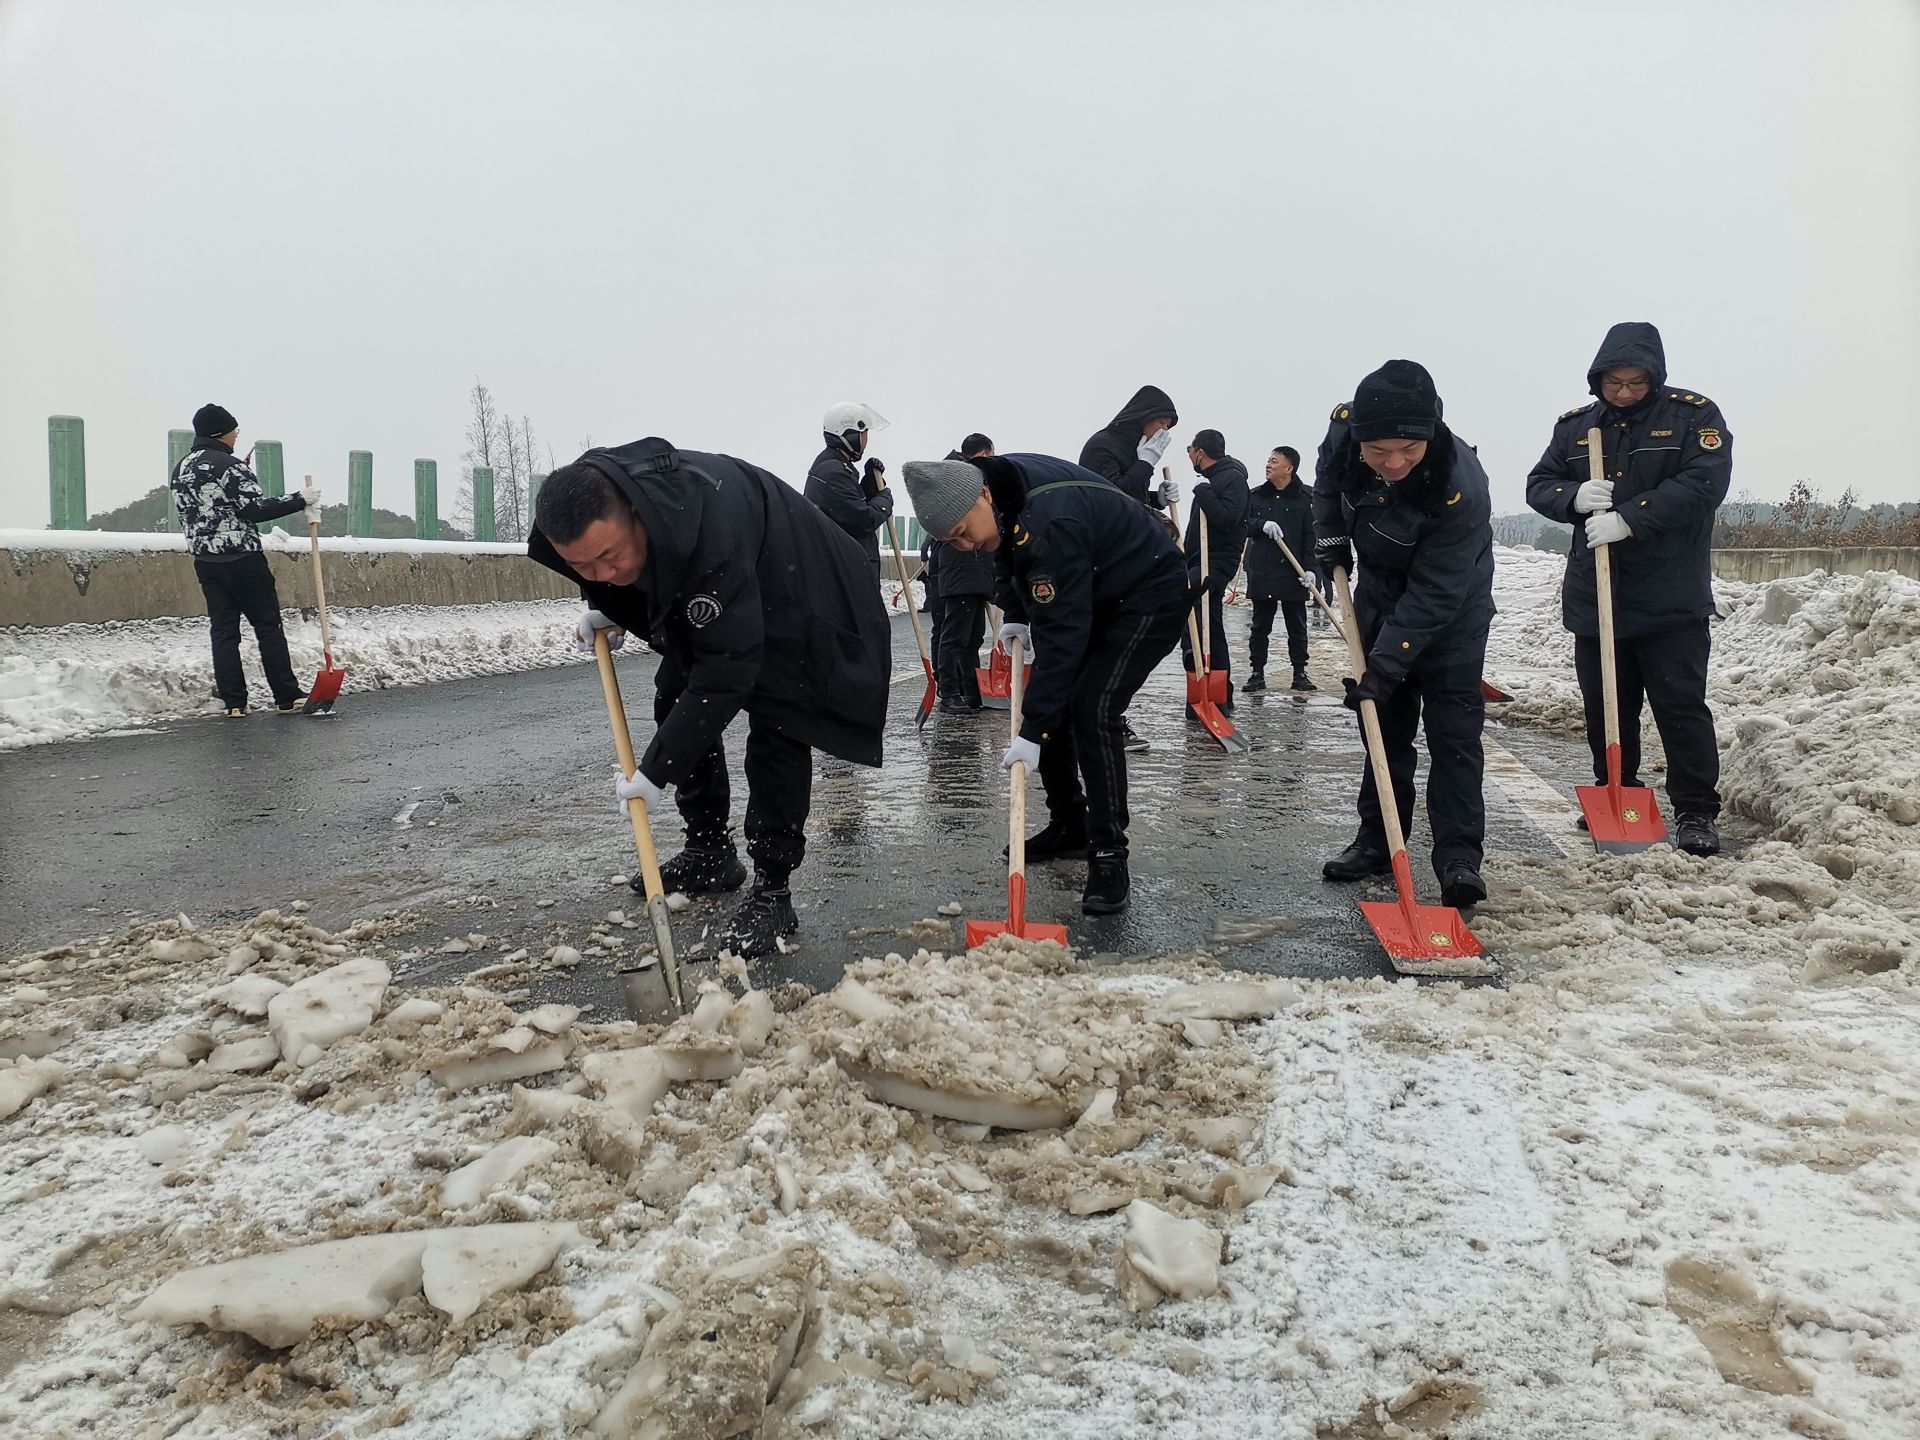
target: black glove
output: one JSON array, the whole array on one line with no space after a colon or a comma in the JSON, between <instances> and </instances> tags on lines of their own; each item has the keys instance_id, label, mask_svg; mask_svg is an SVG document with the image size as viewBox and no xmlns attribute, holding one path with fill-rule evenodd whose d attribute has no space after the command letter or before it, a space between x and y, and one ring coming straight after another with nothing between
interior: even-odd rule
<instances>
[{"instance_id":1,"label":"black glove","mask_svg":"<svg viewBox=\"0 0 1920 1440\"><path fill-rule=\"evenodd\" d=\"M1322 574L1330 579L1335 568L1344 569L1351 578L1354 567L1353 551L1349 536L1322 536L1315 541L1315 561Z\"/></svg>"},{"instance_id":2,"label":"black glove","mask_svg":"<svg viewBox=\"0 0 1920 1440\"><path fill-rule=\"evenodd\" d=\"M1397 687L1397 683L1370 669L1358 682L1349 677L1344 677L1345 697L1342 703L1348 708L1358 711L1362 700L1373 700L1377 705L1386 702Z\"/></svg>"}]
</instances>

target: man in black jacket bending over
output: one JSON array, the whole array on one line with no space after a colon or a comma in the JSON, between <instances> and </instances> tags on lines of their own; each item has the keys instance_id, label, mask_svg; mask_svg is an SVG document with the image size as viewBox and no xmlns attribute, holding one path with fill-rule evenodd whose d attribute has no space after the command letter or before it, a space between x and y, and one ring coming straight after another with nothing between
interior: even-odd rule
<instances>
[{"instance_id":1,"label":"man in black jacket bending over","mask_svg":"<svg viewBox=\"0 0 1920 1440\"><path fill-rule=\"evenodd\" d=\"M1494 604L1489 482L1472 448L1441 423L1441 402L1429 373L1414 361L1392 360L1362 380L1351 403L1336 407L1319 453L1314 501L1317 560L1329 576L1336 567L1352 572L1356 550L1361 564L1348 623L1358 624L1367 672L1358 685L1349 677L1346 703L1357 710L1362 699L1375 700L1403 835L1411 827L1416 734L1424 721L1429 761L1427 800L1433 866L1447 906L1472 906L1487 897L1480 873L1485 832L1482 669ZM1352 881L1390 869L1381 805L1370 766L1363 764L1356 840L1322 867L1325 879Z\"/></svg>"},{"instance_id":2,"label":"man in black jacket bending over","mask_svg":"<svg viewBox=\"0 0 1920 1440\"><path fill-rule=\"evenodd\" d=\"M1708 397L1667 385L1662 337L1649 322L1624 322L1611 327L1587 374L1594 402L1561 415L1545 452L1528 477L1528 505L1549 519L1576 525L1563 584L1563 624L1575 637L1575 659L1597 784L1607 776L1594 545L1610 544L1623 784L1638 786L1643 696L1650 706L1666 752L1676 847L1704 857L1720 850L1717 736L1706 696L1712 598L1710 552L1714 515L1730 490L1732 440L1718 407ZM1588 430L1601 428L1606 479L1594 482L1589 476Z\"/></svg>"},{"instance_id":3,"label":"man in black jacket bending over","mask_svg":"<svg viewBox=\"0 0 1920 1440\"><path fill-rule=\"evenodd\" d=\"M1248 475L1243 463L1226 454L1223 436L1217 429L1199 430L1187 452L1194 471L1201 477L1193 490L1184 547L1190 585L1199 597L1201 566L1201 518L1204 514L1207 526L1207 616L1210 669L1231 675L1230 650L1224 631L1224 599L1241 564L1249 499ZM1194 670L1191 632L1183 632L1182 647L1185 669ZM1202 598L1195 598L1196 615Z\"/></svg>"},{"instance_id":4,"label":"man in black jacket bending over","mask_svg":"<svg viewBox=\"0 0 1920 1440\"><path fill-rule=\"evenodd\" d=\"M658 728L631 781L615 781L620 798L642 798L653 812L671 785L686 826L686 849L661 867L666 888L689 894L736 889L745 878L729 828L729 778L721 734L739 712L747 712L745 837L756 874L753 889L722 930L720 944L746 958L768 953L797 928L788 879L803 857L813 748L870 767L881 763L890 663L890 628L879 593L857 546L790 487L768 472L726 455L678 450L662 439L650 438L615 448L595 448L549 476L540 492L529 556L580 583L588 609L578 625L583 644L600 628L638 633L659 656L654 713Z\"/></svg>"},{"instance_id":5,"label":"man in black jacket bending over","mask_svg":"<svg viewBox=\"0 0 1920 1440\"><path fill-rule=\"evenodd\" d=\"M893 514L893 497L887 488L884 464L876 458L867 458L862 472L855 464L865 454L873 434L889 423L871 406L856 402L839 402L829 407L823 419L824 450L813 460L804 485L804 496L857 543L866 557L876 583L881 574L878 530Z\"/></svg>"},{"instance_id":6,"label":"man in black jacket bending over","mask_svg":"<svg viewBox=\"0 0 1920 1440\"><path fill-rule=\"evenodd\" d=\"M1018 738L1002 757L1003 771L1020 762L1038 772L1045 786L1050 823L1026 845L1031 860L1088 856L1083 910L1096 915L1123 909L1130 890L1127 853L1128 799L1121 716L1134 693L1176 643L1190 604L1184 564L1173 540L1146 509L1085 468L1044 455L1015 454L963 462L909 462L902 472L918 516L957 551L985 550L997 555L997 596L1006 615L998 638L1007 643L1017 636L1035 662Z\"/></svg>"},{"instance_id":7,"label":"man in black jacket bending over","mask_svg":"<svg viewBox=\"0 0 1920 1440\"><path fill-rule=\"evenodd\" d=\"M1273 449L1266 462L1264 484L1252 488L1249 498L1246 559L1247 591L1253 607L1250 634L1250 675L1242 689L1247 692L1265 691L1264 670L1276 611L1283 615L1294 691L1311 691L1317 688L1307 674L1309 649L1307 608L1310 598L1304 585L1275 542L1281 540L1303 566L1311 566L1313 552L1312 489L1298 477L1299 452L1288 445Z\"/></svg>"}]
</instances>

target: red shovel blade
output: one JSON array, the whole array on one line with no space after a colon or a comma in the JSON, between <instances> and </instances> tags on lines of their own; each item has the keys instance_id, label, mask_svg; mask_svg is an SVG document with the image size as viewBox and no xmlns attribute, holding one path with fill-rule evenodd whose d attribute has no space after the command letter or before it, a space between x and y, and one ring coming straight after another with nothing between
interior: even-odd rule
<instances>
[{"instance_id":1,"label":"red shovel blade","mask_svg":"<svg viewBox=\"0 0 1920 1440\"><path fill-rule=\"evenodd\" d=\"M1397 969L1417 974L1423 961L1437 969L1449 962L1480 956L1484 949L1456 907L1418 904L1405 850L1395 853L1392 864L1400 899L1393 902L1359 902L1363 915Z\"/></svg>"},{"instance_id":2,"label":"red shovel blade","mask_svg":"<svg viewBox=\"0 0 1920 1440\"><path fill-rule=\"evenodd\" d=\"M323 660L323 664L309 690L303 709L303 714L330 713L348 672L346 668L334 665L328 654Z\"/></svg>"},{"instance_id":3,"label":"red shovel blade","mask_svg":"<svg viewBox=\"0 0 1920 1440\"><path fill-rule=\"evenodd\" d=\"M982 707L989 710L1004 711L1010 709L1011 702L1010 691L995 694L991 686L991 671L976 666L976 677L979 688Z\"/></svg>"},{"instance_id":4,"label":"red shovel blade","mask_svg":"<svg viewBox=\"0 0 1920 1440\"><path fill-rule=\"evenodd\" d=\"M1627 854L1641 852L1667 839L1667 830L1658 808L1653 791L1646 787L1592 785L1576 787L1576 794L1596 850L1603 853Z\"/></svg>"},{"instance_id":5,"label":"red shovel blade","mask_svg":"<svg viewBox=\"0 0 1920 1440\"><path fill-rule=\"evenodd\" d=\"M1029 940L1054 941L1064 946L1071 944L1065 926L1054 924L1029 923L1025 921L1025 876L1017 873L1009 876L1009 919L1004 922L967 920L965 931L965 942L968 948L976 946L992 936L1005 933Z\"/></svg>"},{"instance_id":6,"label":"red shovel blade","mask_svg":"<svg viewBox=\"0 0 1920 1440\"><path fill-rule=\"evenodd\" d=\"M1232 723L1212 700L1203 698L1191 703L1191 711L1208 732L1227 750L1234 753L1248 753L1251 748L1250 741L1235 728Z\"/></svg>"},{"instance_id":7,"label":"red shovel blade","mask_svg":"<svg viewBox=\"0 0 1920 1440\"><path fill-rule=\"evenodd\" d=\"M937 686L934 672L930 662L923 660L927 676L927 682L916 718L916 727L923 729L934 708L937 697Z\"/></svg>"},{"instance_id":8,"label":"red shovel blade","mask_svg":"<svg viewBox=\"0 0 1920 1440\"><path fill-rule=\"evenodd\" d=\"M1230 704L1230 675L1224 671L1209 671L1207 676L1208 686L1208 697L1216 707Z\"/></svg>"},{"instance_id":9,"label":"red shovel blade","mask_svg":"<svg viewBox=\"0 0 1920 1440\"><path fill-rule=\"evenodd\" d=\"M1484 700L1494 702L1508 702L1513 698L1511 694L1502 690L1484 678L1481 683L1481 692Z\"/></svg>"},{"instance_id":10,"label":"red shovel blade","mask_svg":"<svg viewBox=\"0 0 1920 1440\"><path fill-rule=\"evenodd\" d=\"M1195 707L1212 703L1206 676L1194 671L1187 671L1186 678L1187 701L1189 705Z\"/></svg>"}]
</instances>

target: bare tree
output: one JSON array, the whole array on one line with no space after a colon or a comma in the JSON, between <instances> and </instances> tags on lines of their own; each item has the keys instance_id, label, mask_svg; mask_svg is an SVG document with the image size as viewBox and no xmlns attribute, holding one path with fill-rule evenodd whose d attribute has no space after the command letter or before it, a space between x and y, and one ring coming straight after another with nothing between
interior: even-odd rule
<instances>
[{"instance_id":1,"label":"bare tree","mask_svg":"<svg viewBox=\"0 0 1920 1440\"><path fill-rule=\"evenodd\" d=\"M500 462L506 446L504 431L492 394L477 377L469 396L472 409L466 433L467 446L455 510L456 523L470 535L474 530L472 477L474 468L488 468L494 471L496 479L496 526L499 518L499 488Z\"/></svg>"}]
</instances>

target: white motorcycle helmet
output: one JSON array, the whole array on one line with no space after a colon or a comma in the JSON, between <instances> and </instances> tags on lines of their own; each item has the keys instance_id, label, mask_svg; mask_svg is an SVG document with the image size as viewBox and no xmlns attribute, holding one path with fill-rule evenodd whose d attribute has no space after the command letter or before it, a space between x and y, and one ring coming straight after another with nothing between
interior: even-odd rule
<instances>
[{"instance_id":1,"label":"white motorcycle helmet","mask_svg":"<svg viewBox=\"0 0 1920 1440\"><path fill-rule=\"evenodd\" d=\"M860 402L838 402L828 407L823 418L823 433L830 437L839 438L855 455L860 452L860 435L886 429L889 421L871 406Z\"/></svg>"}]
</instances>

